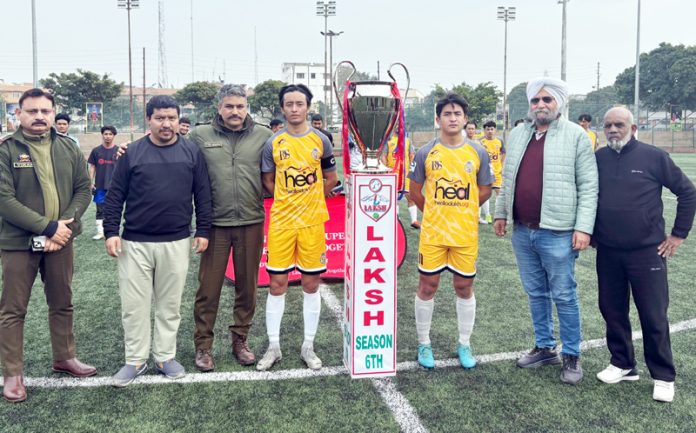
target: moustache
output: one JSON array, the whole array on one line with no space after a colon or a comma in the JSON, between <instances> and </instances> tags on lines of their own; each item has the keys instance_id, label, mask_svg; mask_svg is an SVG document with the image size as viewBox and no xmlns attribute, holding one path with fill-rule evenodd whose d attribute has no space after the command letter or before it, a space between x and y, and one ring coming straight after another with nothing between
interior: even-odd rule
<instances>
[{"instance_id":1,"label":"moustache","mask_svg":"<svg viewBox=\"0 0 696 433\"><path fill-rule=\"evenodd\" d=\"M34 125L46 125L47 123L43 121L35 121L31 124Z\"/></svg>"},{"instance_id":2,"label":"moustache","mask_svg":"<svg viewBox=\"0 0 696 433\"><path fill-rule=\"evenodd\" d=\"M240 116L236 115L232 115L227 118L228 120L233 119L242 120L242 118Z\"/></svg>"}]
</instances>

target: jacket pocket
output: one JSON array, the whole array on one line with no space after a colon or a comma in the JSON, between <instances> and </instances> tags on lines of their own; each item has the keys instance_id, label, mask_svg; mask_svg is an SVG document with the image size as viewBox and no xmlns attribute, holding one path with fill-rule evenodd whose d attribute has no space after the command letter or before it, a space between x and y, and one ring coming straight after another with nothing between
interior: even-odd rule
<instances>
[{"instance_id":1,"label":"jacket pocket","mask_svg":"<svg viewBox=\"0 0 696 433\"><path fill-rule=\"evenodd\" d=\"M616 248L630 248L638 244L654 230L649 220L647 211L642 209L609 208L601 207L598 210L595 226L595 236L598 242Z\"/></svg>"}]
</instances>

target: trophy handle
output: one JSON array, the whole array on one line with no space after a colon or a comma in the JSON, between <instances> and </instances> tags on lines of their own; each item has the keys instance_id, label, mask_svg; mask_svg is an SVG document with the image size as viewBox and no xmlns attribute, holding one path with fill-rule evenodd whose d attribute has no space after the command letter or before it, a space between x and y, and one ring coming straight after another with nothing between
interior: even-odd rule
<instances>
[{"instance_id":1,"label":"trophy handle","mask_svg":"<svg viewBox=\"0 0 696 433\"><path fill-rule=\"evenodd\" d=\"M399 62L396 62L391 64L387 72L390 78L395 82L397 81L394 77L392 73L392 68L395 66L399 66L402 68L406 75L407 81L406 91L403 96L403 98L404 102L407 98L408 93L410 89L410 75L408 70L404 64Z\"/></svg>"},{"instance_id":2,"label":"trophy handle","mask_svg":"<svg viewBox=\"0 0 696 433\"><path fill-rule=\"evenodd\" d=\"M341 65L348 64L352 69L352 71L346 80L350 80L357 70L353 62L348 60L344 60L337 64L334 74L332 78L333 84L333 89L336 96L336 100L342 112L344 108L342 105L342 98L339 94L339 87L337 81L338 75Z\"/></svg>"}]
</instances>

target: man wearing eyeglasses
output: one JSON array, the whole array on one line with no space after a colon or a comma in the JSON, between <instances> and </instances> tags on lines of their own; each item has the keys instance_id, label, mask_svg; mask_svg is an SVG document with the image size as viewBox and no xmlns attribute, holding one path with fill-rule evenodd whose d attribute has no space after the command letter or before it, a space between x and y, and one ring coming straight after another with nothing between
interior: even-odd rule
<instances>
[{"instance_id":1,"label":"man wearing eyeglasses","mask_svg":"<svg viewBox=\"0 0 696 433\"><path fill-rule=\"evenodd\" d=\"M562 382L574 385L582 380L583 374L579 359L581 338L579 309L575 276L575 263L580 251L587 248L594 227L598 190L597 167L589 138L581 127L565 119L560 114L569 97L566 82L546 77L528 82L529 117L533 121L511 130L503 172L503 183L496 201L494 231L500 238L506 234L506 224L513 224L512 244L516 257L522 285L528 296L535 335L535 347L516 362L519 368L532 368L549 364L563 364L560 377ZM554 303L558 314L562 352L559 360L554 333L552 309Z\"/></svg>"}]
</instances>

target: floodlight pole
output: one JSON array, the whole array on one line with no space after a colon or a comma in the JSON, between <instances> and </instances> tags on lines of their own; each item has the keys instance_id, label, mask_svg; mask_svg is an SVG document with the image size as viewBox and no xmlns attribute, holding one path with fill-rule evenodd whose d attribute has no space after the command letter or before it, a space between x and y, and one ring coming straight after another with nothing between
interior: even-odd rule
<instances>
[{"instance_id":1,"label":"floodlight pole","mask_svg":"<svg viewBox=\"0 0 696 433\"><path fill-rule=\"evenodd\" d=\"M505 7L499 6L498 9L497 18L504 21L504 65L503 96L503 116L504 114L503 140L506 141L506 134L509 126L507 104L507 92L506 88L507 80L507 29L508 21L514 21L516 16L516 7Z\"/></svg>"},{"instance_id":2,"label":"floodlight pole","mask_svg":"<svg viewBox=\"0 0 696 433\"><path fill-rule=\"evenodd\" d=\"M132 69L132 60L131 37L131 9L135 8L139 6L139 0L118 0L118 7L127 9L128 29L128 53L129 75L129 88L130 110L130 138L133 142L134 116L134 99L133 92Z\"/></svg>"},{"instance_id":3,"label":"floodlight pole","mask_svg":"<svg viewBox=\"0 0 696 433\"><path fill-rule=\"evenodd\" d=\"M316 5L318 10L316 10L317 16L323 16L325 26L323 34L324 36L324 78L323 82L324 92L324 111L323 116L327 119L327 104L329 97L329 86L328 59L328 17L337 15L335 10L336 0L330 0L326 1L317 1Z\"/></svg>"},{"instance_id":4,"label":"floodlight pole","mask_svg":"<svg viewBox=\"0 0 696 433\"><path fill-rule=\"evenodd\" d=\"M33 65L33 86L34 88L38 87L38 65L37 42L36 14L36 7L35 0L31 0L32 26L32 43Z\"/></svg>"},{"instance_id":5,"label":"floodlight pole","mask_svg":"<svg viewBox=\"0 0 696 433\"><path fill-rule=\"evenodd\" d=\"M639 100L640 94L639 90L640 78L640 35L641 1L637 0L637 21L636 62L635 70L634 93L634 120L636 125L639 125Z\"/></svg>"},{"instance_id":6,"label":"floodlight pole","mask_svg":"<svg viewBox=\"0 0 696 433\"><path fill-rule=\"evenodd\" d=\"M332 44L333 38L338 36L345 32L342 31L336 32L329 30L328 33L320 32L324 35L329 37L329 76L333 78L333 48ZM328 108L329 114L327 120L327 127L332 126L333 122L333 117L334 113L333 106L333 92L329 92L330 101Z\"/></svg>"}]
</instances>

